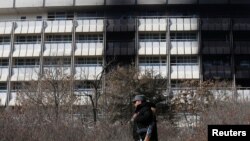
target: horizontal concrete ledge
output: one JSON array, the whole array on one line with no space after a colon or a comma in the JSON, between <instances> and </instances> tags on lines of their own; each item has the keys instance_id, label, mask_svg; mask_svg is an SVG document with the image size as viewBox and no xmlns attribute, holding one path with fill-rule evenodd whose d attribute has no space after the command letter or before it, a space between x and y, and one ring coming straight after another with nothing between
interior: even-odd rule
<instances>
[{"instance_id":1,"label":"horizontal concrete ledge","mask_svg":"<svg viewBox=\"0 0 250 141\"><path fill-rule=\"evenodd\" d=\"M15 10L11 10L14 8L18 10L20 8L45 8L66 7L72 8L79 7L100 6L105 6L111 5L109 6L120 5L177 5L182 4L180 5L191 4L205 5L210 4L241 4L245 5L246 4L250 4L250 0L0 0L0 13L8 13L9 11L13 11Z\"/></svg>"}]
</instances>

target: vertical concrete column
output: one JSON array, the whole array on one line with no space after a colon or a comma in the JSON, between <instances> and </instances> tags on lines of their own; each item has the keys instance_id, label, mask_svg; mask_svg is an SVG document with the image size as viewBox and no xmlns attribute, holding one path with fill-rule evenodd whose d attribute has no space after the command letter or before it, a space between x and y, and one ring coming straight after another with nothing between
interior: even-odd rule
<instances>
[{"instance_id":1,"label":"vertical concrete column","mask_svg":"<svg viewBox=\"0 0 250 141\"><path fill-rule=\"evenodd\" d=\"M12 64L13 60L12 59L14 48L14 44L15 38L14 33L16 26L15 20L14 22L13 20L12 25L11 38L10 43L11 41L11 47L9 57L9 74L7 80L7 98L6 103L7 107L11 98L11 82L12 68Z\"/></svg>"},{"instance_id":2,"label":"vertical concrete column","mask_svg":"<svg viewBox=\"0 0 250 141\"><path fill-rule=\"evenodd\" d=\"M74 13L74 17L72 21L73 22L72 31L72 44L71 48L72 46L71 55L71 71L70 69L71 73L70 71L71 75L71 94L75 93L74 92L74 82L75 66L75 57L76 41L76 30L77 24L76 13Z\"/></svg>"}]
</instances>

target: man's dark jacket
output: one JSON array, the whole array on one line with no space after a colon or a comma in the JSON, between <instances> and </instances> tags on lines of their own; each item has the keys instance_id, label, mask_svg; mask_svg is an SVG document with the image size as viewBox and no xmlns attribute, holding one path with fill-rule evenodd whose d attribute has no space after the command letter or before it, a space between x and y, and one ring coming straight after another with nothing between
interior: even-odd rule
<instances>
[{"instance_id":1,"label":"man's dark jacket","mask_svg":"<svg viewBox=\"0 0 250 141\"><path fill-rule=\"evenodd\" d=\"M157 133L156 120L155 116L152 111L151 109L151 105L147 102L141 103L143 104L138 105L135 111L135 113L138 113L134 121L133 128L133 137L135 141L139 140L140 138L144 140L147 130L150 125L152 126L152 133L150 139L150 141L158 141Z\"/></svg>"}]
</instances>

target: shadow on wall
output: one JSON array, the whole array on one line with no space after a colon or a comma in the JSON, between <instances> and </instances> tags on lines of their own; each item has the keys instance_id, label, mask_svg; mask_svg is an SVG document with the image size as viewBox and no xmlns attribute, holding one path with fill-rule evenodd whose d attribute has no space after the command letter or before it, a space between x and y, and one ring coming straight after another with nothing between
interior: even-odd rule
<instances>
[{"instance_id":1,"label":"shadow on wall","mask_svg":"<svg viewBox=\"0 0 250 141\"><path fill-rule=\"evenodd\" d=\"M136 0L106 0L106 4L109 5L118 5L131 4L135 4Z\"/></svg>"}]
</instances>

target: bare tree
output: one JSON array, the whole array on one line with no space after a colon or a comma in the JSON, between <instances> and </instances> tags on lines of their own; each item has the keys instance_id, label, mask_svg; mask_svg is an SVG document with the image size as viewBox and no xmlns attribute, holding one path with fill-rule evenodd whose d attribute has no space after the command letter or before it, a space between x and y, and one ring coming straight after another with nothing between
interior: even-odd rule
<instances>
[{"instance_id":1,"label":"bare tree","mask_svg":"<svg viewBox=\"0 0 250 141\"><path fill-rule=\"evenodd\" d=\"M68 113L70 112L73 105L76 100L76 96L72 93L72 77L68 72L67 74L65 68L61 67L52 67L54 68L47 69L43 72L45 73L39 75L38 81L34 80L29 82L22 83L22 88L18 91L17 96L17 102L20 103L23 109L28 108L28 110L31 110L31 108L37 108L37 112L44 110L48 112L50 114L55 114L55 118L56 122L59 119L60 113ZM50 112L47 111L53 110Z\"/></svg>"},{"instance_id":2,"label":"bare tree","mask_svg":"<svg viewBox=\"0 0 250 141\"><path fill-rule=\"evenodd\" d=\"M82 74L84 75L80 76L80 80L81 79L78 83L78 85L83 85L81 86L88 85L88 90L76 89L81 96L87 97L90 101L91 109L92 109L93 117L94 124L96 124L98 117L98 112L100 112L100 107L99 109L100 101L101 99L103 100L106 98L100 98L102 97L104 89L103 86L105 85L103 85L106 78L106 71L109 66L110 68L110 66L113 61L108 62L110 63L106 63L101 66L101 71L96 73L95 75L89 76L91 75L83 71ZM84 103L87 104L88 107L88 103Z\"/></svg>"},{"instance_id":3,"label":"bare tree","mask_svg":"<svg viewBox=\"0 0 250 141\"><path fill-rule=\"evenodd\" d=\"M196 117L195 122L197 123L198 119L197 118L200 113L205 112L208 108L209 106L217 104L217 101L226 100L232 93L231 83L226 81L220 81L222 82L216 81L205 81L201 82L193 80L189 80L191 81L183 81L179 89L176 90L175 94L171 100L171 106L176 113L182 113L188 126L192 126L193 122L192 118L190 119L188 118L190 114L191 117L195 116Z\"/></svg>"},{"instance_id":4,"label":"bare tree","mask_svg":"<svg viewBox=\"0 0 250 141\"><path fill-rule=\"evenodd\" d=\"M142 74L138 69L133 66L125 67L119 67L119 66L110 71L107 75L106 84L106 89L107 103L106 110L108 114L109 112L110 119L115 120L120 119L128 120L131 116L133 112L132 98L137 94L143 94L150 100L155 103L163 102L162 101L166 98L164 94L166 92L167 86L167 79L163 77L160 75L154 75L151 70L146 73Z\"/></svg>"}]
</instances>

